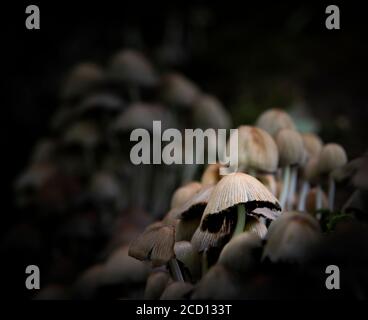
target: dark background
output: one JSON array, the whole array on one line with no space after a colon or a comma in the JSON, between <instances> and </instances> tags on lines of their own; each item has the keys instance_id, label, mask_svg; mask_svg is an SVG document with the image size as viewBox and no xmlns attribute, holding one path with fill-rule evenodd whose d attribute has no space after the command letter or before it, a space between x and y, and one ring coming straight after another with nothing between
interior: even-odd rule
<instances>
[{"instance_id":1,"label":"dark background","mask_svg":"<svg viewBox=\"0 0 368 320\"><path fill-rule=\"evenodd\" d=\"M175 67L192 79L203 89L218 96L233 115L235 125L252 121L264 109L277 106L288 107L295 97L300 97L307 103L309 112L321 123L320 133L324 141L337 141L345 147L350 158L360 155L367 149L367 121L368 117L367 90L368 25L364 8L361 2L346 4L335 2L341 9L341 30L326 30L325 25L325 7L332 3L262 2L254 4L227 1L215 2L149 3L145 1L117 1L81 2L31 1L15 5L3 4L1 15L3 32L1 50L4 55L3 118L3 185L5 189L2 196L5 201L1 231L5 230L16 219L12 203L13 196L12 185L15 177L26 166L32 146L41 137L47 135L50 117L58 106L60 85L64 76L71 67L81 61L94 61L104 66L113 53L126 46L137 47L149 56L153 56L157 47L162 43L165 25L169 16L182 22L188 32L197 11L202 12L207 43L199 50L189 50L188 59ZM41 30L27 30L24 23L26 18L25 9L28 4L39 4L41 16ZM125 36L132 28L140 31L141 43Z\"/></svg>"}]
</instances>

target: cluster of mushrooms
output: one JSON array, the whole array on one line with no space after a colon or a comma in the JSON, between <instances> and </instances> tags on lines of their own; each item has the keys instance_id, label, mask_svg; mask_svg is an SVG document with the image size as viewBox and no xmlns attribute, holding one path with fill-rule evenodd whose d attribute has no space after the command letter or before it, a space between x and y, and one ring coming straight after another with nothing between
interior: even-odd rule
<instances>
[{"instance_id":1,"label":"cluster of mushrooms","mask_svg":"<svg viewBox=\"0 0 368 320\"><path fill-rule=\"evenodd\" d=\"M139 260L149 262L153 268L147 280L144 297L148 299L211 299L274 298L269 287L262 293L262 282L259 289L253 281L269 281L268 277L281 265L291 272L289 281L296 281L292 273L299 266L308 264L320 243L324 240L322 230L327 216L331 219L341 216L335 209L336 181L340 182L354 171L355 178L360 174L347 167L347 156L343 147L335 143L325 143L314 133L299 133L291 118L284 110L272 109L261 113L254 126L243 125L238 128L239 167L237 171L223 176L220 175L221 164L209 164L198 181L193 181L178 188L172 196L170 209L163 219L148 226L142 234L130 244L129 254ZM367 162L362 158L358 167L363 170ZM325 272L321 265L320 276Z\"/></svg>"},{"instance_id":2,"label":"cluster of mushrooms","mask_svg":"<svg viewBox=\"0 0 368 320\"><path fill-rule=\"evenodd\" d=\"M203 167L196 165L133 165L130 160L130 134L133 129L142 128L151 132L153 120L160 120L163 128L231 129L231 118L218 99L202 90L182 74L156 68L139 51L123 50L112 57L106 67L90 63L82 63L72 70L62 88L61 103L51 122L50 133L35 146L28 166L15 183L16 203L20 214L19 223L6 235L0 252L14 252L14 248L24 248L33 264L36 256L43 272L41 289L34 298L39 299L243 299L291 297L311 295L324 297L324 272L326 263L353 261L349 256L355 250L330 251L342 239L349 240L354 249L368 243L354 237L367 235L353 221L364 221L367 204L367 155L349 162L342 146L334 143L324 144L316 134L299 132L290 116L283 110L273 109L263 112L254 125L238 126L239 169L227 175L220 175L221 164L217 163ZM346 201L336 197L337 191L347 186L353 188L351 197ZM354 280L348 281L353 296L366 293ZM332 251L336 256L329 258Z\"/></svg>"}]
</instances>

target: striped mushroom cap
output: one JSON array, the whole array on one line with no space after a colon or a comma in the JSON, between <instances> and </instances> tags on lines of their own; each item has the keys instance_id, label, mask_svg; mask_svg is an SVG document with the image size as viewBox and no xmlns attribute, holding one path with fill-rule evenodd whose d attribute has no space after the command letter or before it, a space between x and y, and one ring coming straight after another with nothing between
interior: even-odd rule
<instances>
[{"instance_id":1,"label":"striped mushroom cap","mask_svg":"<svg viewBox=\"0 0 368 320\"><path fill-rule=\"evenodd\" d=\"M281 210L280 206L274 195L257 179L249 175L242 173L231 173L220 180L213 190L205 210L203 214L200 226L192 237L192 245L200 251L209 246L216 246L218 242L231 232L231 228L236 217L232 209L239 204L244 204L247 213L252 213L256 216L263 215L261 210L261 213L252 212L258 208L265 208L270 209L267 213L267 218L274 219L277 217L277 211Z\"/></svg>"},{"instance_id":2,"label":"striped mushroom cap","mask_svg":"<svg viewBox=\"0 0 368 320\"><path fill-rule=\"evenodd\" d=\"M267 110L260 115L256 122L256 126L268 132L271 136L275 136L278 131L282 129L287 129L296 130L295 124L290 116L284 111L280 109L271 109Z\"/></svg>"}]
</instances>

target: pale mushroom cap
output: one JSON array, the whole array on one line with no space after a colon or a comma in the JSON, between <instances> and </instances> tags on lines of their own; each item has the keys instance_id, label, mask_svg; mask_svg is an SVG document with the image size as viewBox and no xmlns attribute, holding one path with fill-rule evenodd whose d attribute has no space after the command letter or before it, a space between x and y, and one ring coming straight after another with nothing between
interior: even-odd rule
<instances>
[{"instance_id":1,"label":"pale mushroom cap","mask_svg":"<svg viewBox=\"0 0 368 320\"><path fill-rule=\"evenodd\" d=\"M338 144L333 143L329 143L324 146L321 151L319 157L319 162L318 169L320 174L328 174L337 168L341 167L347 163L347 156L345 151L343 147Z\"/></svg>"},{"instance_id":2,"label":"pale mushroom cap","mask_svg":"<svg viewBox=\"0 0 368 320\"><path fill-rule=\"evenodd\" d=\"M222 265L229 270L231 270L243 273L253 268L256 263L253 253L254 250L262 247L261 239L255 234L251 232L245 232L237 235L233 238L226 244L222 250L218 260L218 263Z\"/></svg>"},{"instance_id":3,"label":"pale mushroom cap","mask_svg":"<svg viewBox=\"0 0 368 320\"><path fill-rule=\"evenodd\" d=\"M265 172L274 172L277 170L279 154L277 146L274 140L265 130L250 126L240 126L238 129L238 162L239 166L247 171L254 170ZM231 141L235 135L231 135L228 145L231 145Z\"/></svg>"},{"instance_id":4,"label":"pale mushroom cap","mask_svg":"<svg viewBox=\"0 0 368 320\"><path fill-rule=\"evenodd\" d=\"M230 116L226 110L218 99L212 95L202 94L194 101L193 108L193 115L194 127L205 129L209 128L220 129L227 129L231 127L231 120Z\"/></svg>"},{"instance_id":5,"label":"pale mushroom cap","mask_svg":"<svg viewBox=\"0 0 368 320\"><path fill-rule=\"evenodd\" d=\"M278 202L274 195L257 179L249 175L242 173L231 173L220 180L212 192L205 210L202 217L201 226L202 230L204 230L208 227L206 223L210 223L211 218L216 218L216 215L221 214L226 214L225 211L239 204L244 204L247 210L252 211L258 207L269 207L270 209L281 210Z\"/></svg>"},{"instance_id":6,"label":"pale mushroom cap","mask_svg":"<svg viewBox=\"0 0 368 320\"><path fill-rule=\"evenodd\" d=\"M153 67L143 54L137 51L131 50L123 50L115 55L112 59L110 67L110 72L113 76L118 77L124 81L131 83L135 85L146 86L151 86L157 83L158 79L155 71Z\"/></svg>"},{"instance_id":7,"label":"pale mushroom cap","mask_svg":"<svg viewBox=\"0 0 368 320\"><path fill-rule=\"evenodd\" d=\"M177 208L183 205L201 189L202 185L198 182L189 182L189 183L183 186L178 188L174 193L171 200L171 208Z\"/></svg>"},{"instance_id":8,"label":"pale mushroom cap","mask_svg":"<svg viewBox=\"0 0 368 320\"><path fill-rule=\"evenodd\" d=\"M280 109L269 109L261 114L256 122L256 126L268 132L271 136L275 136L278 131L282 129L287 129L296 130L295 124L290 116L284 111Z\"/></svg>"},{"instance_id":9,"label":"pale mushroom cap","mask_svg":"<svg viewBox=\"0 0 368 320\"><path fill-rule=\"evenodd\" d=\"M307 257L308 250L310 246L315 244L320 240L321 232L318 221L310 215L294 211L292 212L287 212L271 223L266 237L267 241L263 254L263 258L268 257L272 262L279 261L300 262L304 261Z\"/></svg>"},{"instance_id":10,"label":"pale mushroom cap","mask_svg":"<svg viewBox=\"0 0 368 320\"><path fill-rule=\"evenodd\" d=\"M318 156L321 150L322 150L323 144L322 140L316 134L312 133L303 133L302 136L304 147L307 153L309 158Z\"/></svg>"},{"instance_id":11,"label":"pale mushroom cap","mask_svg":"<svg viewBox=\"0 0 368 320\"><path fill-rule=\"evenodd\" d=\"M279 154L279 164L281 167L291 165L297 165L301 164L304 158L304 150L303 141L301 135L297 131L289 129L281 129L276 135L275 140L278 148Z\"/></svg>"},{"instance_id":12,"label":"pale mushroom cap","mask_svg":"<svg viewBox=\"0 0 368 320\"><path fill-rule=\"evenodd\" d=\"M192 108L194 102L200 92L199 88L192 82L181 74L173 73L163 75L162 80L162 90L161 95L164 102L171 105L183 107L188 108Z\"/></svg>"},{"instance_id":13,"label":"pale mushroom cap","mask_svg":"<svg viewBox=\"0 0 368 320\"><path fill-rule=\"evenodd\" d=\"M255 216L251 215L252 216L248 216L244 230L245 231L256 234L259 238L263 239L266 235L268 230L265 224L261 222L259 218Z\"/></svg>"},{"instance_id":14,"label":"pale mushroom cap","mask_svg":"<svg viewBox=\"0 0 368 320\"><path fill-rule=\"evenodd\" d=\"M187 219L183 219L177 220L175 232L175 240L178 241L186 240L189 241L191 240L194 233L198 227L200 223L201 219L201 213L200 215L192 217ZM203 206L202 213L203 213L204 208Z\"/></svg>"}]
</instances>

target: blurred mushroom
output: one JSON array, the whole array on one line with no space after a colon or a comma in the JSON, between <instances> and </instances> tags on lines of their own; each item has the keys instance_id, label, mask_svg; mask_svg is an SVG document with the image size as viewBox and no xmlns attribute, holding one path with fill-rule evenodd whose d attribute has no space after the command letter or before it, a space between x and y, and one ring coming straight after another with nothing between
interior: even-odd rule
<instances>
[{"instance_id":1,"label":"blurred mushroom","mask_svg":"<svg viewBox=\"0 0 368 320\"><path fill-rule=\"evenodd\" d=\"M280 109L269 109L262 113L258 118L256 122L256 126L268 132L271 136L275 136L279 130L284 129L296 130L295 124L290 116L284 111Z\"/></svg>"},{"instance_id":2,"label":"blurred mushroom","mask_svg":"<svg viewBox=\"0 0 368 320\"><path fill-rule=\"evenodd\" d=\"M280 217L271 223L266 237L267 242L264 248L263 259L268 258L273 262L281 261L288 262L296 262L301 263L308 258L308 252L309 248L320 240L321 234L320 227L317 220L310 215L303 214L294 210L293 212L286 212Z\"/></svg>"},{"instance_id":3,"label":"blurred mushroom","mask_svg":"<svg viewBox=\"0 0 368 320\"><path fill-rule=\"evenodd\" d=\"M335 185L335 181L333 177L333 171L343 166L347 163L347 156L345 150L339 145L334 143L330 143L325 145L322 149L319 156L318 165L318 171L320 175L328 175L328 185L329 183L328 192L328 206L330 211L334 210ZM322 204L321 201L321 190L319 190L317 196L317 209L320 209Z\"/></svg>"},{"instance_id":4,"label":"blurred mushroom","mask_svg":"<svg viewBox=\"0 0 368 320\"><path fill-rule=\"evenodd\" d=\"M175 255L177 260L183 264L184 268L189 274L189 279L186 281L195 281L199 279L201 272L201 265L200 256L197 251L193 248L191 243L188 241L179 241L175 243L174 248ZM184 271L184 279L186 273Z\"/></svg>"},{"instance_id":5,"label":"blurred mushroom","mask_svg":"<svg viewBox=\"0 0 368 320\"><path fill-rule=\"evenodd\" d=\"M287 202L290 206L292 202L293 202L297 179L297 166L301 163L303 159L304 153L303 141L300 135L297 131L290 129L282 129L277 132L275 139L279 152L279 164L282 169L283 167L283 187L279 198L281 207L285 209Z\"/></svg>"},{"instance_id":6,"label":"blurred mushroom","mask_svg":"<svg viewBox=\"0 0 368 320\"><path fill-rule=\"evenodd\" d=\"M149 276L146 283L146 286L144 294L144 299L149 300L154 300L159 299L162 294L167 286L172 280L167 272L160 270L156 270L158 271L153 271Z\"/></svg>"},{"instance_id":7,"label":"blurred mushroom","mask_svg":"<svg viewBox=\"0 0 368 320\"><path fill-rule=\"evenodd\" d=\"M193 289L193 285L191 283L185 282L171 282L173 283L168 284L161 296L159 300L180 300L189 299L189 297Z\"/></svg>"}]
</instances>

